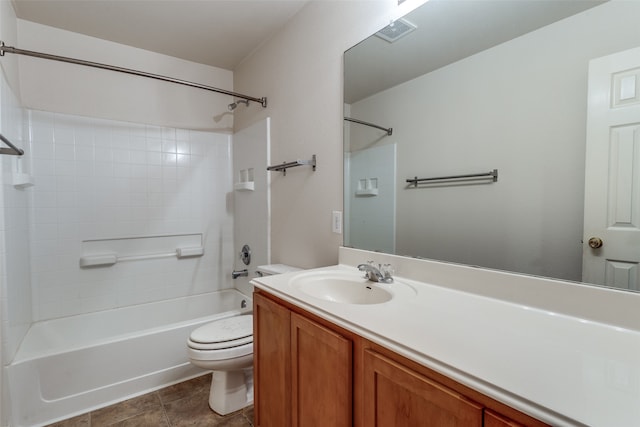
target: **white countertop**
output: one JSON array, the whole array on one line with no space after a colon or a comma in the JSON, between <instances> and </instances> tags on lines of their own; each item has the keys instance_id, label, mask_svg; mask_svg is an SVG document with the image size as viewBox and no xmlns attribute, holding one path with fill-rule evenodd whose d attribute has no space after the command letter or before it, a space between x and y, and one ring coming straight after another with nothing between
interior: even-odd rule
<instances>
[{"instance_id":1,"label":"white countertop","mask_svg":"<svg viewBox=\"0 0 640 427\"><path fill-rule=\"evenodd\" d=\"M303 272L256 278L252 282L255 286L339 325L536 418L555 426L640 426L640 332L635 329L613 325L538 307L396 276L396 284L390 284L388 290L404 289L390 301L380 304L362 305L337 303L309 296L290 284L295 278L310 272L337 271L348 276L363 276L354 266L338 265Z\"/></svg>"}]
</instances>

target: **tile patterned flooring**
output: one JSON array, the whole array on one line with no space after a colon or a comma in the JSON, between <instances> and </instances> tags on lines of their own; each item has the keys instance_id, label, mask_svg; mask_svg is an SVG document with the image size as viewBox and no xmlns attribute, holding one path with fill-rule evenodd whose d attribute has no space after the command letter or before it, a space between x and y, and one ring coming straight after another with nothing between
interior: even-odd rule
<instances>
[{"instance_id":1,"label":"tile patterned flooring","mask_svg":"<svg viewBox=\"0 0 640 427\"><path fill-rule=\"evenodd\" d=\"M211 378L210 374L199 377L103 408L69 419L49 425L48 427L100 427L104 426L117 427L181 427L186 426L205 427L253 427L253 406L223 417L213 412L208 405L208 400Z\"/></svg>"}]
</instances>

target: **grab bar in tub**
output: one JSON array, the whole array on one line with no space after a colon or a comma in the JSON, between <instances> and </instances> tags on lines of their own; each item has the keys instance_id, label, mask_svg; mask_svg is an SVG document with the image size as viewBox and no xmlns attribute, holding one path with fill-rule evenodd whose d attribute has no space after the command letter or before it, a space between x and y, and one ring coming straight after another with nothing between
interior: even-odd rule
<instances>
[{"instance_id":1,"label":"grab bar in tub","mask_svg":"<svg viewBox=\"0 0 640 427\"><path fill-rule=\"evenodd\" d=\"M109 253L81 256L79 264L81 268L104 266L110 266L120 262L126 261L145 260L158 258L175 257L179 259L186 258L199 257L204 255L204 247L185 247L183 248L177 248L174 252L126 256L119 256L115 253Z\"/></svg>"}]
</instances>

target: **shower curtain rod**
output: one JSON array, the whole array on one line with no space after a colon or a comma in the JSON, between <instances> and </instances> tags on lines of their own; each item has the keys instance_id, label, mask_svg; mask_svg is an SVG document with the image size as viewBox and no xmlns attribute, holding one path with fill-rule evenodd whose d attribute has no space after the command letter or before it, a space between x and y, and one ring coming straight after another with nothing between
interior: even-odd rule
<instances>
[{"instance_id":1,"label":"shower curtain rod","mask_svg":"<svg viewBox=\"0 0 640 427\"><path fill-rule=\"evenodd\" d=\"M363 125L379 129L384 131L390 136L392 135L393 129L391 128L387 128L368 122L348 117L344 117L344 120L347 121L352 122Z\"/></svg>"},{"instance_id":2,"label":"shower curtain rod","mask_svg":"<svg viewBox=\"0 0 640 427\"><path fill-rule=\"evenodd\" d=\"M0 41L0 58L6 53L10 53L64 62L124 73L128 74L160 80L215 92L258 103L263 107L267 106L267 97L257 98L230 91L175 78L144 72L126 68L99 63L72 58L21 49L4 45L4 41Z\"/></svg>"}]
</instances>

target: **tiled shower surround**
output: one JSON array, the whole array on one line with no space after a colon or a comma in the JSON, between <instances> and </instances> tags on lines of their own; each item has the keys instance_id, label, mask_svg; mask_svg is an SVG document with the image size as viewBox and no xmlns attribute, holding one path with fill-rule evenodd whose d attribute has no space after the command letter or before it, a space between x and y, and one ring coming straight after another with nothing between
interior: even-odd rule
<instances>
[{"instance_id":1,"label":"tiled shower surround","mask_svg":"<svg viewBox=\"0 0 640 427\"><path fill-rule=\"evenodd\" d=\"M30 193L30 239L34 321L213 291L231 286L226 281L233 262L233 213L229 198L231 190L231 136L212 132L194 131L88 118L30 110L26 112L29 158L35 185L25 191ZM80 268L79 261L83 241L89 240L186 234L203 233L205 252L203 257L179 260L171 257L118 263L112 267Z\"/></svg>"},{"instance_id":2,"label":"tiled shower surround","mask_svg":"<svg viewBox=\"0 0 640 427\"><path fill-rule=\"evenodd\" d=\"M16 166L17 157L4 155L0 158L0 169L2 173L0 196L0 309L2 313L1 344L1 357L3 366L11 361L32 320L32 297L30 265L29 237L29 191L14 189L12 172ZM25 147L23 134L25 113L3 76L0 80L0 129L3 135L19 147ZM6 411L0 411L0 424L7 425ZM24 157L28 160L29 156L27 152Z\"/></svg>"}]
</instances>

